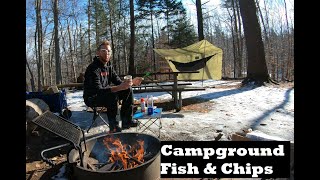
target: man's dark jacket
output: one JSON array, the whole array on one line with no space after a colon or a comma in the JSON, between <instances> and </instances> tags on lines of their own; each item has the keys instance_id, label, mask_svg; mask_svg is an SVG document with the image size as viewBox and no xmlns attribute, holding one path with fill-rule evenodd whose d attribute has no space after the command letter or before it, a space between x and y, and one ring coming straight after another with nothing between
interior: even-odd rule
<instances>
[{"instance_id":1,"label":"man's dark jacket","mask_svg":"<svg viewBox=\"0 0 320 180\"><path fill-rule=\"evenodd\" d=\"M111 85L120 85L122 82L120 78L116 73L110 62L110 61L105 65L98 59L100 58L96 56L93 60L94 60L87 68L85 73L84 84L84 90L83 97L85 101L86 101L88 97L92 97L101 94L111 92Z\"/></svg>"}]
</instances>

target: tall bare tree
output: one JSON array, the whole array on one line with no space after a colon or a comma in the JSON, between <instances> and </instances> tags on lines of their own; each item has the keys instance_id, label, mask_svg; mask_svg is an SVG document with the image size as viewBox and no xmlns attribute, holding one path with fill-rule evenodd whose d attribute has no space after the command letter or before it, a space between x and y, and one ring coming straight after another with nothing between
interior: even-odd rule
<instances>
[{"instance_id":1,"label":"tall bare tree","mask_svg":"<svg viewBox=\"0 0 320 180\"><path fill-rule=\"evenodd\" d=\"M34 76L29 64L27 60L26 61L26 65L30 74L31 89L34 93L35 90L35 87Z\"/></svg>"},{"instance_id":2,"label":"tall bare tree","mask_svg":"<svg viewBox=\"0 0 320 180\"><path fill-rule=\"evenodd\" d=\"M202 8L201 0L196 0L196 4L197 16L198 32L198 40L200 41L204 39L203 27L203 23Z\"/></svg>"},{"instance_id":3,"label":"tall bare tree","mask_svg":"<svg viewBox=\"0 0 320 180\"><path fill-rule=\"evenodd\" d=\"M53 81L52 83L52 69L53 63L52 63L53 61L54 53L50 51L53 49L52 43L53 44L54 37L54 33L52 31L51 35L52 33L51 37L48 52L49 50L48 54L49 64L49 68L48 72L49 76L48 78L49 78L48 82L49 80L49 85L52 85Z\"/></svg>"},{"instance_id":4,"label":"tall bare tree","mask_svg":"<svg viewBox=\"0 0 320 180\"><path fill-rule=\"evenodd\" d=\"M90 32L91 27L90 29L91 19L91 0L88 0L88 4L87 9L88 13L87 11L88 19L88 31L87 29L88 35L88 49L89 53L88 51L90 61L92 62L93 60L91 48L91 35L90 37L91 31Z\"/></svg>"},{"instance_id":5,"label":"tall bare tree","mask_svg":"<svg viewBox=\"0 0 320 180\"><path fill-rule=\"evenodd\" d=\"M42 4L42 0L36 0L36 22L37 46L37 56L38 64L37 62L38 72L38 91L40 91L42 90L42 86L44 82L44 66L42 54L43 54L42 49L43 51L43 43L42 24L42 19L41 14Z\"/></svg>"},{"instance_id":6,"label":"tall bare tree","mask_svg":"<svg viewBox=\"0 0 320 180\"><path fill-rule=\"evenodd\" d=\"M242 46L241 39L241 29L240 16L238 4L238 1L232 0L233 13L235 18L234 19L235 35L236 47L235 49L236 53L236 57L235 61L237 62L237 77L242 77L242 51L241 44Z\"/></svg>"},{"instance_id":7,"label":"tall bare tree","mask_svg":"<svg viewBox=\"0 0 320 180\"><path fill-rule=\"evenodd\" d=\"M256 3L257 9L260 15L261 23L263 28L264 38L265 36L265 41L266 59L267 63L271 76L271 77L275 77L275 63L272 59L272 50L270 41L268 31L269 27L268 20L268 12L269 11L265 10L265 20L264 20L262 12L259 4L259 0L257 0ZM267 10L265 0L264 1L264 5ZM269 64L268 62L269 59Z\"/></svg>"},{"instance_id":8,"label":"tall bare tree","mask_svg":"<svg viewBox=\"0 0 320 180\"><path fill-rule=\"evenodd\" d=\"M288 18L287 9L286 1L284 0L283 0L284 2L285 13L286 25L287 30L288 46L288 56L287 61L286 76L286 80L292 80L292 73L294 72L290 71L293 68L291 67L293 63L292 56L293 52L293 48L291 47L293 47L292 42L290 36L290 30Z\"/></svg>"},{"instance_id":9,"label":"tall bare tree","mask_svg":"<svg viewBox=\"0 0 320 180\"><path fill-rule=\"evenodd\" d=\"M59 18L58 1L59 0L54 0L54 10L53 8L54 16L54 31L55 37L54 35L55 46L55 50L56 74L56 84L62 84L62 78L61 65L60 54L59 37L59 24L58 22Z\"/></svg>"},{"instance_id":10,"label":"tall bare tree","mask_svg":"<svg viewBox=\"0 0 320 180\"><path fill-rule=\"evenodd\" d=\"M269 77L265 57L264 47L261 35L261 30L256 11L255 0L239 0L240 10L242 18L244 28L244 32L248 57L247 77L244 79L243 84L245 84L249 82L253 82L257 85L261 85L265 82L269 82Z\"/></svg>"},{"instance_id":11,"label":"tall bare tree","mask_svg":"<svg viewBox=\"0 0 320 180\"><path fill-rule=\"evenodd\" d=\"M118 63L116 60L115 55L115 49L114 42L115 40L113 34L114 34L113 31L114 27L113 26L113 17L115 16L114 9L114 5L115 7L114 1L108 0L107 0L107 4L109 9L109 26L111 42L111 47L113 52L112 55L113 65L115 69L117 69Z\"/></svg>"},{"instance_id":12,"label":"tall bare tree","mask_svg":"<svg viewBox=\"0 0 320 180\"><path fill-rule=\"evenodd\" d=\"M72 47L72 41L70 27L70 23L67 19L67 29L69 41L69 50L70 54L71 66L71 75L74 83L75 81L76 83L77 74L76 76L75 61L75 55L74 51Z\"/></svg>"},{"instance_id":13,"label":"tall bare tree","mask_svg":"<svg viewBox=\"0 0 320 180\"><path fill-rule=\"evenodd\" d=\"M130 0L130 43L129 66L129 74L135 74L134 57L135 35L135 25L134 8L134 0Z\"/></svg>"}]
</instances>

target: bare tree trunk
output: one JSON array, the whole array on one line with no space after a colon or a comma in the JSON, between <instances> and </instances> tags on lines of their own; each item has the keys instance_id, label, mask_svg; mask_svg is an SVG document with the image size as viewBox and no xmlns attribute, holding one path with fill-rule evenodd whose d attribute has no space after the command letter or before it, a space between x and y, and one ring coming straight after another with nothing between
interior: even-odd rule
<instances>
[{"instance_id":1,"label":"bare tree trunk","mask_svg":"<svg viewBox=\"0 0 320 180\"><path fill-rule=\"evenodd\" d=\"M128 59L126 47L127 47L126 38L126 37L125 33L123 33L123 50L124 64L123 73L124 75L127 71L128 73ZM127 32L126 31L126 18L123 18L123 32ZM120 9L122 9L122 4L120 4ZM122 2L121 0L120 2Z\"/></svg>"},{"instance_id":2,"label":"bare tree trunk","mask_svg":"<svg viewBox=\"0 0 320 180\"><path fill-rule=\"evenodd\" d=\"M65 79L65 83L68 83L69 71L69 65L68 61L69 59L67 55L66 44L65 35L61 34L64 32L60 31L62 40L62 44L63 54L66 65L66 72L65 70L67 78L63 78ZM62 30L62 27L61 28Z\"/></svg>"},{"instance_id":3,"label":"bare tree trunk","mask_svg":"<svg viewBox=\"0 0 320 180\"><path fill-rule=\"evenodd\" d=\"M167 30L167 43L169 46L170 42L170 38L169 23L169 13L168 8L165 13L166 15Z\"/></svg>"},{"instance_id":4,"label":"bare tree trunk","mask_svg":"<svg viewBox=\"0 0 320 180\"><path fill-rule=\"evenodd\" d=\"M267 29L267 26L264 20L261 9L260 8L259 1L257 0L256 3L257 9L260 15L261 22L263 26L263 31L265 35L265 50L267 51L266 54L266 58L267 64L270 69L272 78L274 78L274 73L271 72L274 72L274 67L275 61L274 63L271 57L272 56L271 51L269 36ZM266 9L266 20L268 18L267 11ZM265 2L264 0L264 5L266 6Z\"/></svg>"},{"instance_id":5,"label":"bare tree trunk","mask_svg":"<svg viewBox=\"0 0 320 180\"><path fill-rule=\"evenodd\" d=\"M203 20L202 13L201 0L196 0L197 17L198 29L198 40L200 41L204 39L203 28Z\"/></svg>"},{"instance_id":6,"label":"bare tree trunk","mask_svg":"<svg viewBox=\"0 0 320 180\"><path fill-rule=\"evenodd\" d=\"M153 65L153 71L156 72L156 65L155 58L155 54L153 50L155 48L154 33L153 17L153 9L151 9L151 14L150 12L151 16L151 23L152 37L151 36L152 40L152 48L153 48L151 52L152 53ZM156 78L158 76L155 76L155 80ZM150 6L151 8L151 5Z\"/></svg>"},{"instance_id":7,"label":"bare tree trunk","mask_svg":"<svg viewBox=\"0 0 320 180\"><path fill-rule=\"evenodd\" d=\"M293 47L291 42L290 33L290 28L288 23L288 19L287 10L286 1L284 0L285 13L287 30L286 33L287 33L288 47L288 51L287 64L286 75L286 79L290 81L292 76L291 69L293 69L292 66L293 62L292 53L293 55L292 47Z\"/></svg>"},{"instance_id":8,"label":"bare tree trunk","mask_svg":"<svg viewBox=\"0 0 320 180\"><path fill-rule=\"evenodd\" d=\"M119 64L118 69L118 73L121 74L122 74L121 71L121 66L123 59L122 61L121 54L121 45L120 47L121 42L121 38L122 38L120 35L121 28L120 30L121 15L122 11L121 12L122 6L122 1L120 0L119 3L119 8L120 10L118 12L118 17L117 26L119 30L118 29L117 38L117 56Z\"/></svg>"},{"instance_id":9,"label":"bare tree trunk","mask_svg":"<svg viewBox=\"0 0 320 180\"><path fill-rule=\"evenodd\" d=\"M88 8L87 6L88 10L88 47L89 53L88 51L89 55L89 62L92 62L93 60L91 48L91 40L90 40L91 38L90 33L91 33L90 29L91 19L91 0L88 0Z\"/></svg>"},{"instance_id":10,"label":"bare tree trunk","mask_svg":"<svg viewBox=\"0 0 320 180\"><path fill-rule=\"evenodd\" d=\"M38 68L39 65L38 61L38 57L37 42L37 31L38 31L36 27L34 38L34 44L35 54L36 58L35 56L36 60L37 68L38 77L39 77L39 73L40 71L39 70L39 66ZM39 89L39 85L38 86L38 91ZM38 83L39 84L39 80Z\"/></svg>"},{"instance_id":11,"label":"bare tree trunk","mask_svg":"<svg viewBox=\"0 0 320 180\"><path fill-rule=\"evenodd\" d=\"M50 63L49 67L52 68L53 68L53 64L54 54L52 51L50 60L49 65ZM53 85L53 74L51 69L49 74L50 74L49 78L50 76L50 85Z\"/></svg>"},{"instance_id":12,"label":"bare tree trunk","mask_svg":"<svg viewBox=\"0 0 320 180\"><path fill-rule=\"evenodd\" d=\"M236 13L234 0L232 0L232 7L234 19L233 21L234 25L234 32L233 36L234 40L234 49L235 53L234 51L235 56L234 54L235 60L234 60L235 62L235 75L236 73L235 77L241 77L241 71L239 55L239 43L238 32L237 19L237 15Z\"/></svg>"},{"instance_id":13,"label":"bare tree trunk","mask_svg":"<svg viewBox=\"0 0 320 180\"><path fill-rule=\"evenodd\" d=\"M99 39L98 24L98 17L99 16L95 15L95 23L94 21L95 25L95 33L96 47L98 47L99 43ZM98 9L97 5L97 2L95 1L94 5L95 9L95 11L96 13Z\"/></svg>"},{"instance_id":14,"label":"bare tree trunk","mask_svg":"<svg viewBox=\"0 0 320 180\"><path fill-rule=\"evenodd\" d=\"M134 5L133 0L130 0L130 47L129 64L129 70L128 74L135 74L135 71L134 66L135 68L134 61L134 57L135 35L135 24L134 9Z\"/></svg>"},{"instance_id":15,"label":"bare tree trunk","mask_svg":"<svg viewBox=\"0 0 320 180\"><path fill-rule=\"evenodd\" d=\"M242 54L242 47L241 28L240 11L238 4L238 1L235 1L233 0L235 6L234 9L235 19L236 37L237 52L238 64L238 77L242 77L243 71Z\"/></svg>"},{"instance_id":16,"label":"bare tree trunk","mask_svg":"<svg viewBox=\"0 0 320 180\"><path fill-rule=\"evenodd\" d=\"M79 42L78 40L79 36L81 36L78 31L81 26L81 23L79 28L78 29L78 25L76 17L76 15L74 19L75 25L75 32L73 34L73 60L74 58L73 64L74 64L73 66L74 70L75 82L77 82L78 73L79 67L79 60L78 56L79 52L78 51L78 46ZM81 42L80 43L81 45Z\"/></svg>"},{"instance_id":17,"label":"bare tree trunk","mask_svg":"<svg viewBox=\"0 0 320 180\"><path fill-rule=\"evenodd\" d=\"M28 61L26 59L26 65L30 74L31 78L30 81L31 85L31 89L33 93L35 91L35 87L34 76L30 68Z\"/></svg>"},{"instance_id":18,"label":"bare tree trunk","mask_svg":"<svg viewBox=\"0 0 320 180\"><path fill-rule=\"evenodd\" d=\"M240 0L239 2L241 15L242 17L244 29L244 33L246 40L247 51L248 57L248 63L247 78L242 83L245 84L251 81L258 85L262 85L265 82L269 82L269 78L268 73L265 57L264 47L261 35L261 29L258 20L256 12L256 8L254 0Z\"/></svg>"},{"instance_id":19,"label":"bare tree trunk","mask_svg":"<svg viewBox=\"0 0 320 180\"><path fill-rule=\"evenodd\" d=\"M45 85L46 83L45 66L45 64L43 56L43 46L44 38L43 34L45 34L42 29L42 17L41 13L42 5L42 0L40 0L39 18L40 20L39 27L40 31L38 31L39 38L38 39L38 45L40 50L38 51L39 55L39 61L41 61L41 77L42 85Z\"/></svg>"},{"instance_id":20,"label":"bare tree trunk","mask_svg":"<svg viewBox=\"0 0 320 180\"><path fill-rule=\"evenodd\" d=\"M42 21L41 14L42 0L36 0L36 20L37 44L37 55L38 59L37 63L38 71L38 91L40 91L42 90L43 82L43 72L42 47L42 40L43 42L42 35Z\"/></svg>"},{"instance_id":21,"label":"bare tree trunk","mask_svg":"<svg viewBox=\"0 0 320 180\"><path fill-rule=\"evenodd\" d=\"M229 11L230 10L227 10L231 20L230 26L232 35L232 39L233 55L233 78L234 78L238 77L236 75L238 74L236 73L237 67L236 69L237 65L237 50L235 42L235 35L233 27L233 21L234 21L232 16Z\"/></svg>"},{"instance_id":22,"label":"bare tree trunk","mask_svg":"<svg viewBox=\"0 0 320 180\"><path fill-rule=\"evenodd\" d=\"M58 19L59 15L58 8L58 0L54 0L54 24L55 42L55 51L56 69L56 84L62 84L62 77L61 68L60 51L59 43L58 26Z\"/></svg>"},{"instance_id":23,"label":"bare tree trunk","mask_svg":"<svg viewBox=\"0 0 320 180\"><path fill-rule=\"evenodd\" d=\"M72 41L70 29L70 25L67 19L67 29L69 41L69 49L70 53L71 67L71 75L74 83L75 81L76 83L77 77L75 68L74 57L75 55L74 54L72 46ZM66 77L69 78L69 77L70 76Z\"/></svg>"},{"instance_id":24,"label":"bare tree trunk","mask_svg":"<svg viewBox=\"0 0 320 180\"><path fill-rule=\"evenodd\" d=\"M123 43L124 41L123 50L124 62L125 72L128 72L128 62L127 49L127 45L125 44L128 44L124 42L126 42L126 37L125 33L123 33ZM124 22L126 21L124 17L123 20L123 32L125 32L126 28L125 30L126 23ZM131 46L131 41L130 44Z\"/></svg>"},{"instance_id":25,"label":"bare tree trunk","mask_svg":"<svg viewBox=\"0 0 320 180\"><path fill-rule=\"evenodd\" d=\"M113 24L112 20L114 15L113 6L110 1L110 0L109 1L107 0L107 2L110 14L109 12L109 25L111 40L111 46L113 53L112 52L112 57L114 69L118 69L117 68L118 63L116 62L115 53L114 54L115 50L114 44L113 29Z\"/></svg>"},{"instance_id":26,"label":"bare tree trunk","mask_svg":"<svg viewBox=\"0 0 320 180\"><path fill-rule=\"evenodd\" d=\"M81 73L85 72L84 71L84 65L85 67L84 61L83 46L83 41L82 26L80 22L80 68L78 69L81 69Z\"/></svg>"},{"instance_id":27,"label":"bare tree trunk","mask_svg":"<svg viewBox=\"0 0 320 180\"><path fill-rule=\"evenodd\" d=\"M285 59L284 52L285 54L284 49L285 49L284 44L285 38L283 36L284 32L282 24L280 24L280 34L279 32L280 36L280 42L278 39L277 43L279 43L279 47L276 49L278 49L277 54L280 54L278 55L279 75L281 79L281 81L285 81L285 61L284 63Z\"/></svg>"},{"instance_id":28,"label":"bare tree trunk","mask_svg":"<svg viewBox=\"0 0 320 180\"><path fill-rule=\"evenodd\" d=\"M47 85L52 85L52 61L54 53L51 52L53 40L54 38L54 34L52 31L52 35L50 40L49 49L48 57L49 63L49 71L48 69L49 77L49 84Z\"/></svg>"}]
</instances>

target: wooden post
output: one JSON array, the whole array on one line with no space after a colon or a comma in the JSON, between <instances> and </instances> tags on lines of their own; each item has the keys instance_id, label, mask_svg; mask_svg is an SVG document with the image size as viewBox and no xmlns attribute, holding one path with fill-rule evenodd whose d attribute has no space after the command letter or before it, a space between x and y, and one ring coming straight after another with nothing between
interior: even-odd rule
<instances>
[{"instance_id":1,"label":"wooden post","mask_svg":"<svg viewBox=\"0 0 320 180\"><path fill-rule=\"evenodd\" d=\"M182 91L179 91L179 107L175 110L178 112L181 110L182 106L182 94L181 96Z\"/></svg>"},{"instance_id":2,"label":"wooden post","mask_svg":"<svg viewBox=\"0 0 320 180\"><path fill-rule=\"evenodd\" d=\"M177 92L177 78L178 74L176 72L174 75L174 81L172 94L174 98L174 104L176 109L178 109L178 105Z\"/></svg>"}]
</instances>

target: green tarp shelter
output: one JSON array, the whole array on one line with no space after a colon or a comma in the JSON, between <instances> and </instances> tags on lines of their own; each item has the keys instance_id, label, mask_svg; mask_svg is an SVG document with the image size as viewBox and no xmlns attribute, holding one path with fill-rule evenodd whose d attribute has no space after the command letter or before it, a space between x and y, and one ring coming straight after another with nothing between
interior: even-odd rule
<instances>
[{"instance_id":1,"label":"green tarp shelter","mask_svg":"<svg viewBox=\"0 0 320 180\"><path fill-rule=\"evenodd\" d=\"M186 71L198 71L201 73L183 73L178 75L178 80L202 80L209 79L220 80L222 77L222 53L223 53L222 49L215 46L206 40L203 40L186 47L173 49L154 49L155 52L166 60L173 72Z\"/></svg>"}]
</instances>

